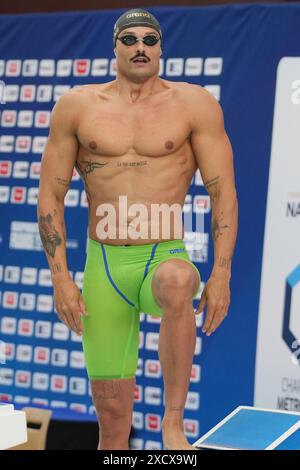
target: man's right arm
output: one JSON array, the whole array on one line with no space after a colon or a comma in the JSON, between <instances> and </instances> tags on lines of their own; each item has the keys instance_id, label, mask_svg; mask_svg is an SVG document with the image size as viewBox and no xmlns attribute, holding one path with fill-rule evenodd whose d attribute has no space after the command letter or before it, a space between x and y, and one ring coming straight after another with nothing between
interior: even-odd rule
<instances>
[{"instance_id":1,"label":"man's right arm","mask_svg":"<svg viewBox=\"0 0 300 470\"><path fill-rule=\"evenodd\" d=\"M55 295L56 305L60 318L72 329L78 333L81 332L80 311L84 308L79 290L70 277L67 265L66 250L66 232L64 218L64 199L71 181L78 150L78 143L75 131L75 120L78 113L78 107L77 96L71 91L61 97L52 109L50 123L50 130L45 149L42 157L37 212L39 230L41 239L49 265ZM65 291L68 286L68 292Z\"/></svg>"},{"instance_id":2,"label":"man's right arm","mask_svg":"<svg viewBox=\"0 0 300 470\"><path fill-rule=\"evenodd\" d=\"M70 183L77 155L78 149L77 139L74 130L74 119L75 109L74 96L67 94L61 97L55 105L51 112L50 131L44 152L42 158L38 202L37 210L39 229L42 243L44 247L51 273L52 281L63 280L70 277L67 269L66 250L66 233L64 219L64 199Z\"/></svg>"}]
</instances>

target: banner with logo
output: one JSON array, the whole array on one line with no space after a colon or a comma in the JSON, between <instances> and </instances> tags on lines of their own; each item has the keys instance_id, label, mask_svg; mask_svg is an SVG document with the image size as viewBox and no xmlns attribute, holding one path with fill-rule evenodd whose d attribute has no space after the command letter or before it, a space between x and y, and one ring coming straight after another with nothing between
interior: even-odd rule
<instances>
[{"instance_id":1,"label":"banner with logo","mask_svg":"<svg viewBox=\"0 0 300 470\"><path fill-rule=\"evenodd\" d=\"M210 91L221 104L224 111L226 129L233 146L239 206L239 228L231 281L231 303L228 316L218 330L209 338L201 333L202 318L198 319L197 340L189 392L185 410L185 433L191 443L196 440L237 406L253 404L256 360L257 364L256 403L277 407L283 376L290 381L298 378L298 368L291 361L297 336L297 287L299 256L296 240L299 221L297 178L299 167L297 156L297 104L292 105L288 97L296 96L300 74L298 63L287 59L300 57L300 5L263 5L232 5L205 7L162 7L149 9L161 22L163 30L163 52L160 65L160 75L163 79L198 84ZM81 340L63 325L55 312L50 274L38 232L36 209L41 157L49 130L50 112L58 98L71 87L89 83L101 83L113 80L116 74L112 37L114 23L124 9L86 12L14 15L0 15L0 336L0 402L11 402L20 407L26 405L45 406L69 419L96 419L84 364ZM142 313L133 423L132 448L161 449L160 426L164 408L162 375L158 355L159 320ZM65 200L68 266L76 283L81 287L86 251L88 217L86 196L79 176L74 169L72 183ZM211 207L198 170L186 197L184 209L186 214L203 214L204 226L199 240L193 230L185 232L185 241L190 257L200 271L204 287L213 266L213 245L210 233ZM268 206L262 288L260 305L261 276L267 194ZM275 90L278 101L275 130L273 126ZM257 356L256 345L259 311L260 319ZM272 143L272 164L269 176Z\"/></svg>"},{"instance_id":2,"label":"banner with logo","mask_svg":"<svg viewBox=\"0 0 300 470\"><path fill-rule=\"evenodd\" d=\"M258 406L300 411L300 268L300 158L299 154L300 136L300 57L283 57L279 63L277 71L275 105L273 125L271 158L265 232L260 299L255 388L255 402Z\"/></svg>"}]
</instances>

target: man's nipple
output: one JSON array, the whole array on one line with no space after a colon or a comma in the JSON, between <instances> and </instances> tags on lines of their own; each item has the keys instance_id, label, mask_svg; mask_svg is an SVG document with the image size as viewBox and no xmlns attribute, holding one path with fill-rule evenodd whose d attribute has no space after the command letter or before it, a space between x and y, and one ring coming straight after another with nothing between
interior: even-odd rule
<instances>
[{"instance_id":1,"label":"man's nipple","mask_svg":"<svg viewBox=\"0 0 300 470\"><path fill-rule=\"evenodd\" d=\"M95 150L97 149L97 145L95 141L91 141L90 143L89 141L89 147L91 150Z\"/></svg>"}]
</instances>

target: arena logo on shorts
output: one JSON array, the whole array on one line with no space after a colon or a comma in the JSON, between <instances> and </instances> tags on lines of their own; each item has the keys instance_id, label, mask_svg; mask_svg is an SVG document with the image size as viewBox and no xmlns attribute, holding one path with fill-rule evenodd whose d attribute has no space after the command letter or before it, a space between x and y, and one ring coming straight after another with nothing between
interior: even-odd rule
<instances>
[{"instance_id":1,"label":"arena logo on shorts","mask_svg":"<svg viewBox=\"0 0 300 470\"><path fill-rule=\"evenodd\" d=\"M179 248L177 249L173 249L168 251L172 254L175 254L180 252L184 252L186 250L183 248Z\"/></svg>"}]
</instances>

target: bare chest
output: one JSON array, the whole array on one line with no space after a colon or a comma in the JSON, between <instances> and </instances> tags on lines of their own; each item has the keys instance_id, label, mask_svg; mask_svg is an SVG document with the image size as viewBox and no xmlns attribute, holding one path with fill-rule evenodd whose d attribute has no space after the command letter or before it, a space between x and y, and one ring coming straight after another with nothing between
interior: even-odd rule
<instances>
[{"instance_id":1,"label":"bare chest","mask_svg":"<svg viewBox=\"0 0 300 470\"><path fill-rule=\"evenodd\" d=\"M180 149L188 138L190 133L187 114L180 103L170 99L159 103L138 104L128 105L112 103L108 101L92 104L83 111L78 127L77 136L83 151L101 156L119 157L132 152L151 157L159 157L173 153Z\"/></svg>"}]
</instances>

